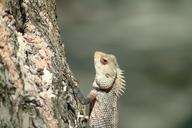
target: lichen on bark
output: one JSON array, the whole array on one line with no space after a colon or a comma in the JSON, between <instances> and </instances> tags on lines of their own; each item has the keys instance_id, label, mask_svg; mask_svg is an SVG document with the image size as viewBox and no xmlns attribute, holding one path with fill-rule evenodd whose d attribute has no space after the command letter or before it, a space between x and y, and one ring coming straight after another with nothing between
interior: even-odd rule
<instances>
[{"instance_id":1,"label":"lichen on bark","mask_svg":"<svg viewBox=\"0 0 192 128\"><path fill-rule=\"evenodd\" d=\"M0 114L0 127L15 128L24 128L28 127L33 128L44 128L83 127L84 119L79 117L79 114L84 114L84 109L74 97L72 86L78 86L78 85L67 63L64 51L64 44L61 40L56 18L56 7L55 0L7 0L5 1L1 0L0 3L0 74Z\"/></svg>"}]
</instances>

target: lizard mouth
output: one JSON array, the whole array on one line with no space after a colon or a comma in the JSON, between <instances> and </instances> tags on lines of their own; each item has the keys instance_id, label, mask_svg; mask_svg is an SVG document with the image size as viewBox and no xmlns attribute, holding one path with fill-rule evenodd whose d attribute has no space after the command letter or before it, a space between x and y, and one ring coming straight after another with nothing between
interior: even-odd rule
<instances>
[{"instance_id":1,"label":"lizard mouth","mask_svg":"<svg viewBox=\"0 0 192 128\"><path fill-rule=\"evenodd\" d=\"M94 55L94 60L96 61L97 59L98 61L101 56L102 52L98 51L96 51Z\"/></svg>"}]
</instances>

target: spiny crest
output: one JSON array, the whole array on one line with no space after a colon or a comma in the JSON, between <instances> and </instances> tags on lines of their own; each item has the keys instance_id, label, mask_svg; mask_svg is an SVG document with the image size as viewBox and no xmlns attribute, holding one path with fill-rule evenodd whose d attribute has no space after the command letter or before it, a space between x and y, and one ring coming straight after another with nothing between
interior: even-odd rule
<instances>
[{"instance_id":1,"label":"spiny crest","mask_svg":"<svg viewBox=\"0 0 192 128\"><path fill-rule=\"evenodd\" d=\"M125 85L126 81L124 79L125 77L123 75L123 71L119 68L117 68L117 77L115 82L116 90L116 94L118 97L122 95L124 93L125 87L126 83Z\"/></svg>"}]
</instances>

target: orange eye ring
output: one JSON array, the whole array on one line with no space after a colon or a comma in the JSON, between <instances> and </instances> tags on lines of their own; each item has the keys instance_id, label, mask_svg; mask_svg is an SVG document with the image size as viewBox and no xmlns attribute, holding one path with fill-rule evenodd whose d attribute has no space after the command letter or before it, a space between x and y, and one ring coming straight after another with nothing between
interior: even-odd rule
<instances>
[{"instance_id":1,"label":"orange eye ring","mask_svg":"<svg viewBox=\"0 0 192 128\"><path fill-rule=\"evenodd\" d=\"M104 65L108 64L108 60L106 58L102 57L100 58L100 62Z\"/></svg>"}]
</instances>

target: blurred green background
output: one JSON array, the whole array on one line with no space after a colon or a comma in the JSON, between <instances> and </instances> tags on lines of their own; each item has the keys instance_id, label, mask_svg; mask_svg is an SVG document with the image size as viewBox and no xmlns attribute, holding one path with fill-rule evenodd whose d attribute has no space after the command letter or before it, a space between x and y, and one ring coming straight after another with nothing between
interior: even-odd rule
<instances>
[{"instance_id":1,"label":"blurred green background","mask_svg":"<svg viewBox=\"0 0 192 128\"><path fill-rule=\"evenodd\" d=\"M94 71L93 54L97 50L115 54L118 59L119 65L126 72L127 89L124 95L120 98L119 105L119 128L192 128L192 55L192 0L57 0L57 8L58 20L62 37L65 43L66 56L72 70L79 81L80 81L81 89L86 96L91 88L95 73Z\"/></svg>"}]
</instances>

